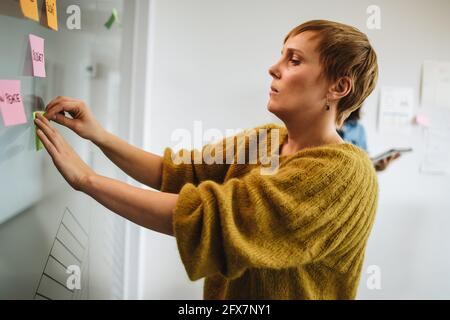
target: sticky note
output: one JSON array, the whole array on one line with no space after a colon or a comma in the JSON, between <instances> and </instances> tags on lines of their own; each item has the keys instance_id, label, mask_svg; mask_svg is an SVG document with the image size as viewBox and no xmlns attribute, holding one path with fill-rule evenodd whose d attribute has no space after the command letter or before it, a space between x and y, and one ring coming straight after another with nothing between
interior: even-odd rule
<instances>
[{"instance_id":1,"label":"sticky note","mask_svg":"<svg viewBox=\"0 0 450 320\"><path fill-rule=\"evenodd\" d=\"M115 22L117 21L118 23L118 11L114 8L112 11L111 15L108 20L105 24L105 27L108 29L110 29L114 23Z\"/></svg>"},{"instance_id":2,"label":"sticky note","mask_svg":"<svg viewBox=\"0 0 450 320\"><path fill-rule=\"evenodd\" d=\"M23 15L28 18L35 21L39 22L38 9L37 0L20 0L20 4Z\"/></svg>"},{"instance_id":3,"label":"sticky note","mask_svg":"<svg viewBox=\"0 0 450 320\"><path fill-rule=\"evenodd\" d=\"M5 126L11 126L25 123L27 122L24 110L23 103L21 95L21 84L19 80L0 80L0 110L3 118L3 122Z\"/></svg>"},{"instance_id":4,"label":"sticky note","mask_svg":"<svg viewBox=\"0 0 450 320\"><path fill-rule=\"evenodd\" d=\"M45 64L44 41L44 39L31 34L29 36L31 50L31 54L33 69L33 75L37 77L46 77Z\"/></svg>"},{"instance_id":5,"label":"sticky note","mask_svg":"<svg viewBox=\"0 0 450 320\"><path fill-rule=\"evenodd\" d=\"M415 118L416 123L421 126L426 127L430 127L430 122L427 116L422 114L417 114Z\"/></svg>"},{"instance_id":6,"label":"sticky note","mask_svg":"<svg viewBox=\"0 0 450 320\"><path fill-rule=\"evenodd\" d=\"M58 30L58 26L57 11L56 0L46 0L46 4L47 22L48 26L52 29L57 31Z\"/></svg>"},{"instance_id":7,"label":"sticky note","mask_svg":"<svg viewBox=\"0 0 450 320\"><path fill-rule=\"evenodd\" d=\"M39 127L35 126L35 141L36 151L38 151L42 149L44 147L42 142L39 138L37 134L37 130L38 128ZM33 112L33 119L34 121L37 117L37 114L45 115L45 112L43 111L35 111L37 112Z\"/></svg>"}]
</instances>

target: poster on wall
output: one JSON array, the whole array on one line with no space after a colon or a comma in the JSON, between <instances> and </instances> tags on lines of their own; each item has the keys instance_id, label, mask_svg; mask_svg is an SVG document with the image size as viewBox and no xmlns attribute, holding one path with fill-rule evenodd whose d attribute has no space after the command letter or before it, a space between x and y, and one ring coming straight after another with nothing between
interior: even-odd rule
<instances>
[{"instance_id":1,"label":"poster on wall","mask_svg":"<svg viewBox=\"0 0 450 320\"><path fill-rule=\"evenodd\" d=\"M423 63L421 92L421 106L429 108L446 108L450 110L450 61L436 61L428 60Z\"/></svg>"},{"instance_id":2,"label":"poster on wall","mask_svg":"<svg viewBox=\"0 0 450 320\"><path fill-rule=\"evenodd\" d=\"M425 145L424 154L420 164L420 173L424 174L439 175L450 174L450 109L444 108L434 108L428 113L430 117L430 126L424 129L425 137Z\"/></svg>"},{"instance_id":3,"label":"poster on wall","mask_svg":"<svg viewBox=\"0 0 450 320\"><path fill-rule=\"evenodd\" d=\"M442 175L450 173L450 61L438 61L428 60L423 63L421 87L421 112L427 115L430 120L430 124L425 131L425 152L420 167L420 172L424 174Z\"/></svg>"},{"instance_id":4,"label":"poster on wall","mask_svg":"<svg viewBox=\"0 0 450 320\"><path fill-rule=\"evenodd\" d=\"M400 131L406 133L410 132L413 116L414 96L414 92L413 88L405 87L382 87L380 93L378 130L382 132L385 131Z\"/></svg>"}]
</instances>

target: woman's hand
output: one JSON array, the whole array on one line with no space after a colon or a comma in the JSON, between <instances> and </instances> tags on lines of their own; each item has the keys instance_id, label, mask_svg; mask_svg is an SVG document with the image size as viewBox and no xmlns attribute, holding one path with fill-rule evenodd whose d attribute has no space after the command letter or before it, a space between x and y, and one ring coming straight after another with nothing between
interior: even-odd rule
<instances>
[{"instance_id":1,"label":"woman's hand","mask_svg":"<svg viewBox=\"0 0 450 320\"><path fill-rule=\"evenodd\" d=\"M391 162L400 157L400 153L395 153L395 154L388 157L380 160L375 163L374 164L376 171L383 171L389 166Z\"/></svg>"},{"instance_id":2,"label":"woman's hand","mask_svg":"<svg viewBox=\"0 0 450 320\"><path fill-rule=\"evenodd\" d=\"M85 185L88 177L96 174L78 155L59 133L50 123L48 119L38 114L35 122L39 129L37 131L37 135L52 158L53 162L66 181L76 190L81 191Z\"/></svg>"},{"instance_id":3,"label":"woman's hand","mask_svg":"<svg viewBox=\"0 0 450 320\"><path fill-rule=\"evenodd\" d=\"M83 138L90 140L95 143L99 142L105 134L105 130L95 118L90 109L82 101L66 97L59 96L54 99L47 105L46 110L45 117L67 127ZM68 118L64 114L65 110L69 113L73 119Z\"/></svg>"}]
</instances>

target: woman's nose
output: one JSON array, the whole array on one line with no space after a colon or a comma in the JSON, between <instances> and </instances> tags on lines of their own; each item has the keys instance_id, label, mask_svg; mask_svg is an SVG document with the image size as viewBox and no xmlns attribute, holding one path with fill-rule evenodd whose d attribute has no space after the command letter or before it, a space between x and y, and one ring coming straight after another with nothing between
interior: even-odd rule
<instances>
[{"instance_id":1,"label":"woman's nose","mask_svg":"<svg viewBox=\"0 0 450 320\"><path fill-rule=\"evenodd\" d=\"M275 78L280 78L279 72L276 66L277 65L274 65L270 67L269 70L268 69L270 75Z\"/></svg>"}]
</instances>

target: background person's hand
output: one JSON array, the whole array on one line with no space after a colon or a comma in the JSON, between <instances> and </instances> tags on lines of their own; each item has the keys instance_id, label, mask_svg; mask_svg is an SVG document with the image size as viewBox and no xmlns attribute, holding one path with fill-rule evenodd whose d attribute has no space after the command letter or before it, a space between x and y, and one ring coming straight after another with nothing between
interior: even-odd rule
<instances>
[{"instance_id":1,"label":"background person's hand","mask_svg":"<svg viewBox=\"0 0 450 320\"><path fill-rule=\"evenodd\" d=\"M401 156L401 154L400 153L396 153L386 158L380 160L373 164L376 170L377 171L384 171L393 161Z\"/></svg>"},{"instance_id":2,"label":"background person's hand","mask_svg":"<svg viewBox=\"0 0 450 320\"><path fill-rule=\"evenodd\" d=\"M81 191L86 182L88 177L95 174L95 173L78 155L73 149L64 139L60 134L57 129L53 127L47 118L37 114L37 118L35 122L38 127L37 134L53 161L58 170L67 182L76 190Z\"/></svg>"},{"instance_id":3,"label":"background person's hand","mask_svg":"<svg viewBox=\"0 0 450 320\"><path fill-rule=\"evenodd\" d=\"M94 143L100 140L105 133L104 129L101 125L95 118L91 110L87 107L83 101L78 100L67 97L60 97L55 98L47 105L46 110L45 117L67 127L83 138L90 140ZM63 112L68 112L73 119L65 116Z\"/></svg>"}]
</instances>

